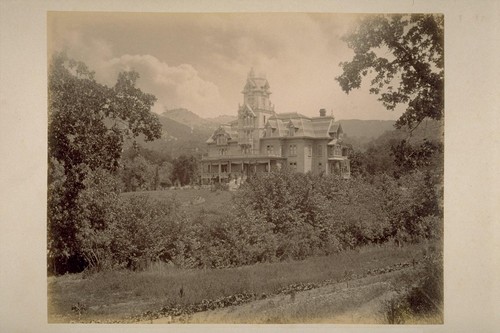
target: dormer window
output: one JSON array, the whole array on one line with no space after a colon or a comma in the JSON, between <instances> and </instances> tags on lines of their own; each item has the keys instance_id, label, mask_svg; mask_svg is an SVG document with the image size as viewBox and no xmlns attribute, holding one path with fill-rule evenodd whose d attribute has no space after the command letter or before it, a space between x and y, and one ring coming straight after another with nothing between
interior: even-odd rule
<instances>
[{"instance_id":1,"label":"dormer window","mask_svg":"<svg viewBox=\"0 0 500 333\"><path fill-rule=\"evenodd\" d=\"M226 136L224 135L221 135L217 136L217 145L227 145L227 141L228 141Z\"/></svg>"}]
</instances>

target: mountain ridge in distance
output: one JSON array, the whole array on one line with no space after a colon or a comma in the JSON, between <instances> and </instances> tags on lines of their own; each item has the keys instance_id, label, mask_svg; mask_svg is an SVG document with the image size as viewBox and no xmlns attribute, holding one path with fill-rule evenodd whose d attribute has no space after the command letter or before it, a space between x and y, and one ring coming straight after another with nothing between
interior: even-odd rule
<instances>
[{"instance_id":1,"label":"mountain ridge in distance","mask_svg":"<svg viewBox=\"0 0 500 333\"><path fill-rule=\"evenodd\" d=\"M237 116L226 115L222 115L215 117L207 118L203 118L185 108L175 108L177 109L166 110L161 116L175 121L191 128L206 129L215 130L219 125L228 123L237 119ZM369 139L375 138L381 135L386 131L393 130L395 121L391 120L369 120L348 119L344 120L339 120L347 136L352 137L365 137ZM208 133L209 136L212 133Z\"/></svg>"}]
</instances>

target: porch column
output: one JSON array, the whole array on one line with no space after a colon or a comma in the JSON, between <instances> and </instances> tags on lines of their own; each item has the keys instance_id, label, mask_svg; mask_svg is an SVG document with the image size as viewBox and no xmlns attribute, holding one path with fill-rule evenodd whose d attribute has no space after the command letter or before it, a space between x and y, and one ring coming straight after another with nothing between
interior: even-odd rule
<instances>
[{"instance_id":1,"label":"porch column","mask_svg":"<svg viewBox=\"0 0 500 333\"><path fill-rule=\"evenodd\" d=\"M218 168L218 173L219 179L219 183L221 183L221 164L219 161Z\"/></svg>"},{"instance_id":2,"label":"porch column","mask_svg":"<svg viewBox=\"0 0 500 333\"><path fill-rule=\"evenodd\" d=\"M271 171L271 162L269 158L268 163L268 173L272 172Z\"/></svg>"}]
</instances>

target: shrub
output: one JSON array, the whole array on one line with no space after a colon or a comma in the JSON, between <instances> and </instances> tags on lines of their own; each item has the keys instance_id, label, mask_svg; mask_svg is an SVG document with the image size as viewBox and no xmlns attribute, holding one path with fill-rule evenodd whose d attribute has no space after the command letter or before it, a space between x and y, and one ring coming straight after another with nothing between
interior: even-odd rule
<instances>
[{"instance_id":1,"label":"shrub","mask_svg":"<svg viewBox=\"0 0 500 333\"><path fill-rule=\"evenodd\" d=\"M385 314L389 324L401 324L409 321L413 322L428 318L440 318L441 323L443 316L443 266L442 257L432 255L427 258L422 276L417 282L402 290L394 297L386 302L384 308Z\"/></svg>"},{"instance_id":2,"label":"shrub","mask_svg":"<svg viewBox=\"0 0 500 333\"><path fill-rule=\"evenodd\" d=\"M120 201L117 222L114 229L114 237L112 247L115 264L132 269L146 268L150 264L159 261L170 262L178 255L176 244L184 235L183 231L186 220L180 208L180 203L173 199L154 200L145 195L137 195L124 198Z\"/></svg>"}]
</instances>

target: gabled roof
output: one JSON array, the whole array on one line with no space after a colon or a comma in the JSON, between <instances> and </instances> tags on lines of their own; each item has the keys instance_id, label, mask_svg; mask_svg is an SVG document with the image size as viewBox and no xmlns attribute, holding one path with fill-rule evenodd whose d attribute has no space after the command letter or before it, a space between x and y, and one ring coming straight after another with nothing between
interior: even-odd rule
<instances>
[{"instance_id":1,"label":"gabled roof","mask_svg":"<svg viewBox=\"0 0 500 333\"><path fill-rule=\"evenodd\" d=\"M338 141L338 139L332 139L327 145L329 146L336 145Z\"/></svg>"},{"instance_id":2,"label":"gabled roof","mask_svg":"<svg viewBox=\"0 0 500 333\"><path fill-rule=\"evenodd\" d=\"M216 136L220 135L224 135L233 140L237 140L238 136L237 129L229 124L223 124L218 127L209 138L206 142L207 143L214 143L215 141Z\"/></svg>"},{"instance_id":3,"label":"gabled roof","mask_svg":"<svg viewBox=\"0 0 500 333\"><path fill-rule=\"evenodd\" d=\"M329 117L323 117L321 118L317 118L313 119L312 123L315 137L325 137L329 136L329 130L333 121L333 119Z\"/></svg>"},{"instance_id":4,"label":"gabled roof","mask_svg":"<svg viewBox=\"0 0 500 333\"><path fill-rule=\"evenodd\" d=\"M290 112L288 113L277 113L273 115L270 119L273 118L284 120L284 119L288 120L289 119L304 118L309 119L311 119L299 113L295 112Z\"/></svg>"},{"instance_id":5,"label":"gabled roof","mask_svg":"<svg viewBox=\"0 0 500 333\"><path fill-rule=\"evenodd\" d=\"M329 133L338 132L343 132L340 122L336 122L334 123L330 126L330 128Z\"/></svg>"},{"instance_id":6,"label":"gabled roof","mask_svg":"<svg viewBox=\"0 0 500 333\"><path fill-rule=\"evenodd\" d=\"M317 138L326 138L330 137L330 133L343 132L339 122L334 122L334 118L329 116L310 118L294 111L289 113L283 113L275 114L268 119L265 126L269 126L275 130L272 135L272 137L283 137L288 136L288 130L292 125L295 130L294 136L301 136Z\"/></svg>"}]
</instances>

